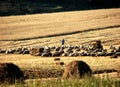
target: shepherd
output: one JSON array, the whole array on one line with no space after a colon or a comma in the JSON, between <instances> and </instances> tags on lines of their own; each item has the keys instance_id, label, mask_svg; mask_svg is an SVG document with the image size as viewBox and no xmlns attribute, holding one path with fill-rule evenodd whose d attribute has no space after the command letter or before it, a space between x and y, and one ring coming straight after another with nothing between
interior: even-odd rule
<instances>
[{"instance_id":1,"label":"shepherd","mask_svg":"<svg viewBox=\"0 0 120 87\"><path fill-rule=\"evenodd\" d=\"M63 40L62 38L62 46L64 46L65 42L64 38Z\"/></svg>"}]
</instances>

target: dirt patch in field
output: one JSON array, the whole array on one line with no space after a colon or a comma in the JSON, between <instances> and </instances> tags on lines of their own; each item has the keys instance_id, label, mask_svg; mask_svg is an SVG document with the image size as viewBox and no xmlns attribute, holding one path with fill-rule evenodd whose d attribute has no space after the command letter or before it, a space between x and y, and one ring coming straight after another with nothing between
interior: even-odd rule
<instances>
[{"instance_id":1,"label":"dirt patch in field","mask_svg":"<svg viewBox=\"0 0 120 87\"><path fill-rule=\"evenodd\" d=\"M52 78L61 77L63 72L63 70L61 69L57 70L55 69L44 69L46 70L40 69L25 69L27 70L23 70L25 78L25 79L29 79L42 78Z\"/></svg>"},{"instance_id":2,"label":"dirt patch in field","mask_svg":"<svg viewBox=\"0 0 120 87\"><path fill-rule=\"evenodd\" d=\"M25 78L26 79L30 79L43 78L59 78L60 77L61 78L64 72L64 70L62 69L24 69L23 71ZM116 70L100 70L98 71L92 71L92 75L95 76L99 75L98 76L100 75L101 77L105 75L108 76L106 75L110 75L111 76L110 72L111 73L114 73L114 76L113 74L112 77L117 78L118 77L117 74Z\"/></svg>"}]
</instances>

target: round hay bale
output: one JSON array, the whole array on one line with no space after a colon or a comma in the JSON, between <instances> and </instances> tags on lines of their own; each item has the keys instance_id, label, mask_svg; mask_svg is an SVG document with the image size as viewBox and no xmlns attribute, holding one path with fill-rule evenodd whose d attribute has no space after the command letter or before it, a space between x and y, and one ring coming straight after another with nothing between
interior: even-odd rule
<instances>
[{"instance_id":1,"label":"round hay bale","mask_svg":"<svg viewBox=\"0 0 120 87\"><path fill-rule=\"evenodd\" d=\"M6 83L6 82L11 84L16 82L17 81L23 82L24 77L23 72L19 69L20 68L12 63L0 63L0 83Z\"/></svg>"},{"instance_id":2,"label":"round hay bale","mask_svg":"<svg viewBox=\"0 0 120 87\"><path fill-rule=\"evenodd\" d=\"M100 40L96 40L92 45L93 45L93 49L103 49L103 47Z\"/></svg>"},{"instance_id":3,"label":"round hay bale","mask_svg":"<svg viewBox=\"0 0 120 87\"><path fill-rule=\"evenodd\" d=\"M30 54L33 55L35 55L36 51L36 49L35 48L31 48L30 50Z\"/></svg>"},{"instance_id":4,"label":"round hay bale","mask_svg":"<svg viewBox=\"0 0 120 87\"><path fill-rule=\"evenodd\" d=\"M64 70L64 72L62 78L64 79L68 79L79 78L83 78L85 75L90 76L91 76L91 72L92 72L89 66L89 65L82 61L73 61L69 63Z\"/></svg>"}]
</instances>

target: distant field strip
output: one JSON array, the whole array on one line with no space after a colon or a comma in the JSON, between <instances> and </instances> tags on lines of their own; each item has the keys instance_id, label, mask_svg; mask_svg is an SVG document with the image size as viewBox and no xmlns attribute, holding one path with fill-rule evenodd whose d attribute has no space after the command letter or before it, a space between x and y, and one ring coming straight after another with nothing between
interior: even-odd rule
<instances>
[{"instance_id":1,"label":"distant field strip","mask_svg":"<svg viewBox=\"0 0 120 87\"><path fill-rule=\"evenodd\" d=\"M42 37L46 36L57 35L63 34L63 35L67 33L69 34L76 32L74 33L81 31L92 29L102 28L110 26L116 26L120 25L120 9L103 9L101 10L96 10L84 11L62 12L58 13L44 14L31 15L19 16L1 17L0 18L0 40L12 40L23 39L23 40L27 38L27 39L32 38Z\"/></svg>"},{"instance_id":2,"label":"distant field strip","mask_svg":"<svg viewBox=\"0 0 120 87\"><path fill-rule=\"evenodd\" d=\"M120 26L120 25L113 25L115 26L110 26L99 28L91 29L78 31L69 32L57 34L49 35L41 36L28 38L15 39L11 40L6 40L8 39L4 40L0 40L1 41L20 41L29 40L43 38L54 37L59 36L68 35L80 33L94 31L101 30L105 30L111 28L117 28L120 30L119 28Z\"/></svg>"}]
</instances>

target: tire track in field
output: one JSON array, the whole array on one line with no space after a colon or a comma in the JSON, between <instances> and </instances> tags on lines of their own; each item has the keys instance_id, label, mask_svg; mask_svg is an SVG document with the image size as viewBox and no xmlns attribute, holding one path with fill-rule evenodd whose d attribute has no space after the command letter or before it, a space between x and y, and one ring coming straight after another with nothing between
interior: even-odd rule
<instances>
[{"instance_id":1,"label":"tire track in field","mask_svg":"<svg viewBox=\"0 0 120 87\"><path fill-rule=\"evenodd\" d=\"M110 28L112 29L113 28L119 28L120 26L120 25L111 25L113 26L109 26L98 28L93 28L85 30L78 31L70 32L63 33L50 35L40 36L36 37L24 38L19 39L5 40L0 40L1 41L21 41L30 40L43 38L52 37L61 36L74 34L86 32L95 31L102 30L106 30Z\"/></svg>"}]
</instances>

